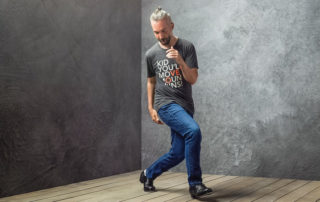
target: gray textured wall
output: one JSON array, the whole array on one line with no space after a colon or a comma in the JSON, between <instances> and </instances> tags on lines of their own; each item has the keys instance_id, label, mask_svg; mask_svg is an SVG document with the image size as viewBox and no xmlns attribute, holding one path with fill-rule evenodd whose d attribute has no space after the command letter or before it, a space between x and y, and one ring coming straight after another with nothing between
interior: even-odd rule
<instances>
[{"instance_id":1,"label":"gray textured wall","mask_svg":"<svg viewBox=\"0 0 320 202\"><path fill-rule=\"evenodd\" d=\"M140 139L141 125L140 118L141 80L140 51L141 41L140 0L130 0L130 4L124 0L70 0L66 1L56 0L0 0L0 197L90 179L140 169Z\"/></svg>"},{"instance_id":2,"label":"gray textured wall","mask_svg":"<svg viewBox=\"0 0 320 202\"><path fill-rule=\"evenodd\" d=\"M178 36L193 42L197 50L200 70L198 82L192 87L196 110L195 117L202 129L203 137L201 156L203 172L219 174L298 178L319 180L320 163L319 159L320 147L320 11L320 0L263 0L259 1L249 0L197 0L178 0L174 1L166 0L157 1L142 0L142 55L155 42L148 20L152 11L159 5L172 14L175 25L174 33ZM152 123L147 112L146 73L146 68L142 69L142 167L145 167L169 150L170 144L169 129L165 126L158 126ZM186 170L184 162L174 170Z\"/></svg>"}]
</instances>

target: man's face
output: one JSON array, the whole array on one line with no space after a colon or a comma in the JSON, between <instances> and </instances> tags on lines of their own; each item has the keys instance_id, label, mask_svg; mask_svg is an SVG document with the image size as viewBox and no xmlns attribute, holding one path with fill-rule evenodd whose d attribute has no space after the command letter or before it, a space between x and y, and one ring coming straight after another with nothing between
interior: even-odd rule
<instances>
[{"instance_id":1,"label":"man's face","mask_svg":"<svg viewBox=\"0 0 320 202\"><path fill-rule=\"evenodd\" d=\"M159 41L162 45L167 45L171 42L170 41L172 35L172 31L174 26L173 23L169 23L166 19L161 19L163 20L155 21L151 21L151 25L155 36Z\"/></svg>"}]
</instances>

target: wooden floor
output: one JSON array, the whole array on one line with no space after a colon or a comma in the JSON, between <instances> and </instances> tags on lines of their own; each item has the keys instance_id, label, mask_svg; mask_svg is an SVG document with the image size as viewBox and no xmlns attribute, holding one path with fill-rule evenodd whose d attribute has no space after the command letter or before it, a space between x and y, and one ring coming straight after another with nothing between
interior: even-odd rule
<instances>
[{"instance_id":1,"label":"wooden floor","mask_svg":"<svg viewBox=\"0 0 320 202\"><path fill-rule=\"evenodd\" d=\"M289 179L266 178L250 177L227 176L219 175L203 175L203 180L206 185L214 190L212 194L202 197L197 200L192 200L188 192L187 177L185 173L167 172L156 179L154 183L158 191L153 193L147 193L142 190L142 185L138 180L141 171L136 171L132 172L88 181L68 185L22 194L0 199L0 201L53 201L74 202L87 201L91 202L98 201L150 201L154 202L159 201L175 201L179 202L188 201L233 201L237 202L244 201L255 201L259 202L278 201L298 201L296 202L320 201L320 181L309 181Z\"/></svg>"}]
</instances>

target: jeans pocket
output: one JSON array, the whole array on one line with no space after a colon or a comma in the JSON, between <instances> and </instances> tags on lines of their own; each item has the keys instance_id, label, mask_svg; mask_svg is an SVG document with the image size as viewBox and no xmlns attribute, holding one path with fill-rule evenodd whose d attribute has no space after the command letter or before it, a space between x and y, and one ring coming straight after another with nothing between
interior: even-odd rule
<instances>
[{"instance_id":1,"label":"jeans pocket","mask_svg":"<svg viewBox=\"0 0 320 202\"><path fill-rule=\"evenodd\" d=\"M158 114L161 120L168 125L171 119L172 119L171 110L172 103L168 103L170 104L167 104L163 106L158 110Z\"/></svg>"},{"instance_id":2,"label":"jeans pocket","mask_svg":"<svg viewBox=\"0 0 320 202\"><path fill-rule=\"evenodd\" d=\"M159 108L158 113L160 117L162 113L162 117L166 111L167 113L167 109L170 107L171 103L167 104L166 104Z\"/></svg>"},{"instance_id":3,"label":"jeans pocket","mask_svg":"<svg viewBox=\"0 0 320 202\"><path fill-rule=\"evenodd\" d=\"M161 122L166 122L166 118L165 120L166 115L166 111L164 110L159 109L158 112L158 114L159 118L163 121Z\"/></svg>"}]
</instances>

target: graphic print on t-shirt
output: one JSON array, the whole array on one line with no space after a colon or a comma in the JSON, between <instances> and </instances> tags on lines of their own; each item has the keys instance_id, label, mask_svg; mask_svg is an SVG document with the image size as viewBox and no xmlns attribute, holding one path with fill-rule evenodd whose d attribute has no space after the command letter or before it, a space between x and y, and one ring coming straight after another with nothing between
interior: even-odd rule
<instances>
[{"instance_id":1,"label":"graphic print on t-shirt","mask_svg":"<svg viewBox=\"0 0 320 202\"><path fill-rule=\"evenodd\" d=\"M170 86L172 88L179 88L183 86L182 76L179 70L178 64L174 63L169 64L169 60L168 59L164 59L162 60L158 60L156 61L156 65L158 69L159 78L161 78L164 82L166 86Z\"/></svg>"}]
</instances>

